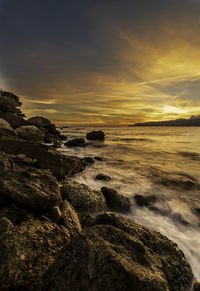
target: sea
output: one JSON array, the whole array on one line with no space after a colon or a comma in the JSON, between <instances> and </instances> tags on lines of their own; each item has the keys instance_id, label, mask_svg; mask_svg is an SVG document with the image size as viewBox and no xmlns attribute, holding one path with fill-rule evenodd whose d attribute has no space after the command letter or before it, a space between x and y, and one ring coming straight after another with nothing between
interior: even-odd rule
<instances>
[{"instance_id":1,"label":"sea","mask_svg":"<svg viewBox=\"0 0 200 291\"><path fill-rule=\"evenodd\" d=\"M84 172L77 174L74 178L77 182L85 184L95 190L99 190L104 186L114 189L131 200L132 204L131 212L126 215L129 218L140 224L160 232L178 244L179 248L183 251L192 268L195 278L200 280L200 127L124 127L116 128L101 128L105 134L105 141L91 141L87 147L68 148L63 144L59 149L63 154L76 156L81 158L86 157L101 157L104 161L97 161L86 168ZM100 130L100 128L91 128L77 127L61 128L61 132L69 139L86 137L86 133L95 130ZM141 195L145 197L152 196L155 198L152 204L145 206L136 205L135 195ZM111 181L102 181L96 180L96 174L102 173L111 177Z\"/></svg>"}]
</instances>

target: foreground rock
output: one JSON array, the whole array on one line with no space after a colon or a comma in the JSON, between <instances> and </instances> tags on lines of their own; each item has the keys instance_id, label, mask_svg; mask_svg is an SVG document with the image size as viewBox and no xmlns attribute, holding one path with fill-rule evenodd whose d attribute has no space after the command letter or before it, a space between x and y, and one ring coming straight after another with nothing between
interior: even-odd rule
<instances>
[{"instance_id":1,"label":"foreground rock","mask_svg":"<svg viewBox=\"0 0 200 291\"><path fill-rule=\"evenodd\" d=\"M63 227L60 227L53 223L36 220L30 220L15 227L0 236L0 270L1 290L30 290L35 281L53 262L55 258L64 245L68 244L70 241L70 236L68 230Z\"/></svg>"},{"instance_id":2,"label":"foreground rock","mask_svg":"<svg viewBox=\"0 0 200 291\"><path fill-rule=\"evenodd\" d=\"M75 174L84 170L86 165L86 162L79 158L65 156L53 149L39 144L29 142L18 138L12 135L8 136L6 133L5 135L1 134L0 137L0 150L7 153L16 155L20 154L24 154L28 157L34 160L37 159L37 167L44 169L49 169L52 173L54 175L59 178L64 178L65 175L70 176Z\"/></svg>"},{"instance_id":3,"label":"foreground rock","mask_svg":"<svg viewBox=\"0 0 200 291\"><path fill-rule=\"evenodd\" d=\"M61 194L63 199L67 199L72 205L75 209L77 211L80 213L82 212L93 213L97 213L106 210L106 202L104 196L99 192L94 191L87 186L83 184L80 184L76 182L69 180L61 187Z\"/></svg>"},{"instance_id":4,"label":"foreground rock","mask_svg":"<svg viewBox=\"0 0 200 291\"><path fill-rule=\"evenodd\" d=\"M44 136L41 130L34 126L22 126L18 128L15 131L17 135L18 136L23 139L27 140L28 141L39 143L42 143L43 141Z\"/></svg>"},{"instance_id":5,"label":"foreground rock","mask_svg":"<svg viewBox=\"0 0 200 291\"><path fill-rule=\"evenodd\" d=\"M87 133L86 138L89 140L104 140L105 136L104 132L100 130L101 131L94 131Z\"/></svg>"},{"instance_id":6,"label":"foreground rock","mask_svg":"<svg viewBox=\"0 0 200 291\"><path fill-rule=\"evenodd\" d=\"M19 127L29 125L29 124L23 117L15 115L11 113L7 112L8 113L4 113L0 114L0 118L1 118L7 121L13 129L15 129Z\"/></svg>"},{"instance_id":7,"label":"foreground rock","mask_svg":"<svg viewBox=\"0 0 200 291\"><path fill-rule=\"evenodd\" d=\"M107 291L136 290L161 291L165 290L182 291L189 290L191 286L193 278L192 271L183 254L176 244L171 241L157 232L152 231L116 214L108 213L98 216L94 226L90 228L84 233L73 239L70 245L64 247L59 255L51 266L37 282L33 286L31 290L54 290L63 291L68 290Z\"/></svg>"},{"instance_id":8,"label":"foreground rock","mask_svg":"<svg viewBox=\"0 0 200 291\"><path fill-rule=\"evenodd\" d=\"M77 139L73 139L65 143L65 146L70 147L85 147L87 144L83 138L79 138Z\"/></svg>"},{"instance_id":9,"label":"foreground rock","mask_svg":"<svg viewBox=\"0 0 200 291\"><path fill-rule=\"evenodd\" d=\"M1 117L0 120L0 128L3 129L10 131L14 131L13 130L9 123L3 119Z\"/></svg>"},{"instance_id":10,"label":"foreground rock","mask_svg":"<svg viewBox=\"0 0 200 291\"><path fill-rule=\"evenodd\" d=\"M114 210L121 212L129 212L131 207L131 204L129 199L128 198L121 195L115 190L110 188L104 187L102 187L101 190L106 200L108 207Z\"/></svg>"}]
</instances>

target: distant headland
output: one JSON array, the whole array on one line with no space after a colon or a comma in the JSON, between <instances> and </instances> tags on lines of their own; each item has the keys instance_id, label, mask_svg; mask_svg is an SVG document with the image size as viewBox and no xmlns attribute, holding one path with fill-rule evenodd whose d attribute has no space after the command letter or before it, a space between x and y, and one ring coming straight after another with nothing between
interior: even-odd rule
<instances>
[{"instance_id":1,"label":"distant headland","mask_svg":"<svg viewBox=\"0 0 200 291\"><path fill-rule=\"evenodd\" d=\"M151 122L137 123L133 125L129 125L130 127L137 126L200 126L200 115L196 116L192 116L188 119L184 119L184 118L174 120L162 121Z\"/></svg>"}]
</instances>

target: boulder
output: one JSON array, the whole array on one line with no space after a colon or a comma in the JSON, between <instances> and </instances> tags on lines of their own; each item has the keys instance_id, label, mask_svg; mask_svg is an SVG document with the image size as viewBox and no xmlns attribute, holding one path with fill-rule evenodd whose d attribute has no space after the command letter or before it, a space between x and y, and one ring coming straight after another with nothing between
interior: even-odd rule
<instances>
[{"instance_id":1,"label":"boulder","mask_svg":"<svg viewBox=\"0 0 200 291\"><path fill-rule=\"evenodd\" d=\"M36 220L30 220L15 227L0 236L0 270L1 290L30 290L33 284L38 277L50 266L61 249L70 242L70 235L67 229L61 226L61 227L53 223Z\"/></svg>"},{"instance_id":2,"label":"boulder","mask_svg":"<svg viewBox=\"0 0 200 291\"><path fill-rule=\"evenodd\" d=\"M15 115L11 113L7 112L7 113L0 114L0 118L1 118L7 121L13 129L15 129L19 127L29 125L29 124L23 117Z\"/></svg>"},{"instance_id":3,"label":"boulder","mask_svg":"<svg viewBox=\"0 0 200 291\"><path fill-rule=\"evenodd\" d=\"M68 147L85 147L87 144L84 139L85 138L79 138L77 139L73 139L65 143L64 145Z\"/></svg>"},{"instance_id":4,"label":"boulder","mask_svg":"<svg viewBox=\"0 0 200 291\"><path fill-rule=\"evenodd\" d=\"M93 164L95 162L93 158L91 157L84 157L83 160L88 164Z\"/></svg>"},{"instance_id":5,"label":"boulder","mask_svg":"<svg viewBox=\"0 0 200 291\"><path fill-rule=\"evenodd\" d=\"M99 192L94 191L87 186L88 185L80 184L71 180L67 180L63 186L61 188L61 192L62 198L68 200L72 205L75 209L77 211L81 213L82 212L95 213L103 211L106 209L106 204L104 196Z\"/></svg>"},{"instance_id":6,"label":"boulder","mask_svg":"<svg viewBox=\"0 0 200 291\"><path fill-rule=\"evenodd\" d=\"M94 178L97 180L110 181L111 180L110 176L106 175L102 174L104 173L100 173Z\"/></svg>"},{"instance_id":7,"label":"boulder","mask_svg":"<svg viewBox=\"0 0 200 291\"><path fill-rule=\"evenodd\" d=\"M5 232L6 232L14 227L14 226L11 221L7 218L6 217L2 217L1 219L0 217L0 235Z\"/></svg>"},{"instance_id":8,"label":"boulder","mask_svg":"<svg viewBox=\"0 0 200 291\"><path fill-rule=\"evenodd\" d=\"M102 187L101 190L106 200L108 207L114 210L121 212L129 212L131 207L131 204L129 199L128 198L121 195L115 190L110 188L104 187Z\"/></svg>"},{"instance_id":9,"label":"boulder","mask_svg":"<svg viewBox=\"0 0 200 291\"><path fill-rule=\"evenodd\" d=\"M14 202L18 205L27 209L30 209L37 213L42 213L49 212L51 208L55 205L59 205L62 200L59 187L56 178L52 176L50 172L46 170L42 170L34 168L27 166L17 168L14 172L12 169L7 171L1 175L0 180L0 194L1 198L9 199Z\"/></svg>"},{"instance_id":10,"label":"boulder","mask_svg":"<svg viewBox=\"0 0 200 291\"><path fill-rule=\"evenodd\" d=\"M159 200L157 196L156 195L152 195L146 196L146 197L138 194L134 196L134 199L137 205L141 207L149 207L153 204Z\"/></svg>"},{"instance_id":11,"label":"boulder","mask_svg":"<svg viewBox=\"0 0 200 291\"><path fill-rule=\"evenodd\" d=\"M4 151L4 152L17 155L20 154L24 154L28 157L34 160L37 159L37 164L39 168L45 169L49 169L52 173L54 175L59 178L64 178L66 174L66 176L71 176L75 174L84 170L87 164L81 158L71 157L63 155L54 149L43 145L29 142L18 138L14 136L8 136L0 135L0 151Z\"/></svg>"},{"instance_id":12,"label":"boulder","mask_svg":"<svg viewBox=\"0 0 200 291\"><path fill-rule=\"evenodd\" d=\"M49 269L36 281L31 290L57 290L62 291L66 290L109 291L145 290L152 291L170 290L177 291L191 290L193 275L190 266L186 260L183 253L177 245L159 233L141 226L128 219L112 213L106 213L97 218L95 226L89 228L83 233L73 239L70 245L64 247Z\"/></svg>"},{"instance_id":13,"label":"boulder","mask_svg":"<svg viewBox=\"0 0 200 291\"><path fill-rule=\"evenodd\" d=\"M61 222L60 220L61 225L65 226L69 231L72 237L82 232L82 230L78 216L75 211L71 204L66 200L65 199L61 205Z\"/></svg>"},{"instance_id":14,"label":"boulder","mask_svg":"<svg viewBox=\"0 0 200 291\"><path fill-rule=\"evenodd\" d=\"M15 131L17 135L18 136L23 139L29 141L38 143L42 143L43 141L43 136L44 138L42 131L39 129L37 127L28 125L29 126L22 126L16 129Z\"/></svg>"},{"instance_id":15,"label":"boulder","mask_svg":"<svg viewBox=\"0 0 200 291\"><path fill-rule=\"evenodd\" d=\"M5 120L1 118L0 119L0 128L5 130L12 131L13 131L13 130L9 123Z\"/></svg>"},{"instance_id":16,"label":"boulder","mask_svg":"<svg viewBox=\"0 0 200 291\"><path fill-rule=\"evenodd\" d=\"M95 160L100 161L104 161L104 158L96 156L97 157L94 157Z\"/></svg>"},{"instance_id":17,"label":"boulder","mask_svg":"<svg viewBox=\"0 0 200 291\"><path fill-rule=\"evenodd\" d=\"M100 130L101 131L94 131L87 133L86 138L89 140L104 140L105 136L104 132Z\"/></svg>"}]
</instances>

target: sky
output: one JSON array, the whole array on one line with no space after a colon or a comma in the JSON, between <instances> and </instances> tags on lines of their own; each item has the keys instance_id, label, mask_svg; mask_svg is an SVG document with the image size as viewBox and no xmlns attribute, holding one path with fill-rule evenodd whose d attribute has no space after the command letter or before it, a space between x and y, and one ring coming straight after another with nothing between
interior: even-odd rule
<instances>
[{"instance_id":1,"label":"sky","mask_svg":"<svg viewBox=\"0 0 200 291\"><path fill-rule=\"evenodd\" d=\"M39 115L45 116L57 124L99 126L114 125L118 126L132 124L139 122L165 120L180 118L188 118L192 115L200 115L200 0L72 0L0 0L0 88L11 91L20 97L23 104L22 108L27 117Z\"/></svg>"}]
</instances>

